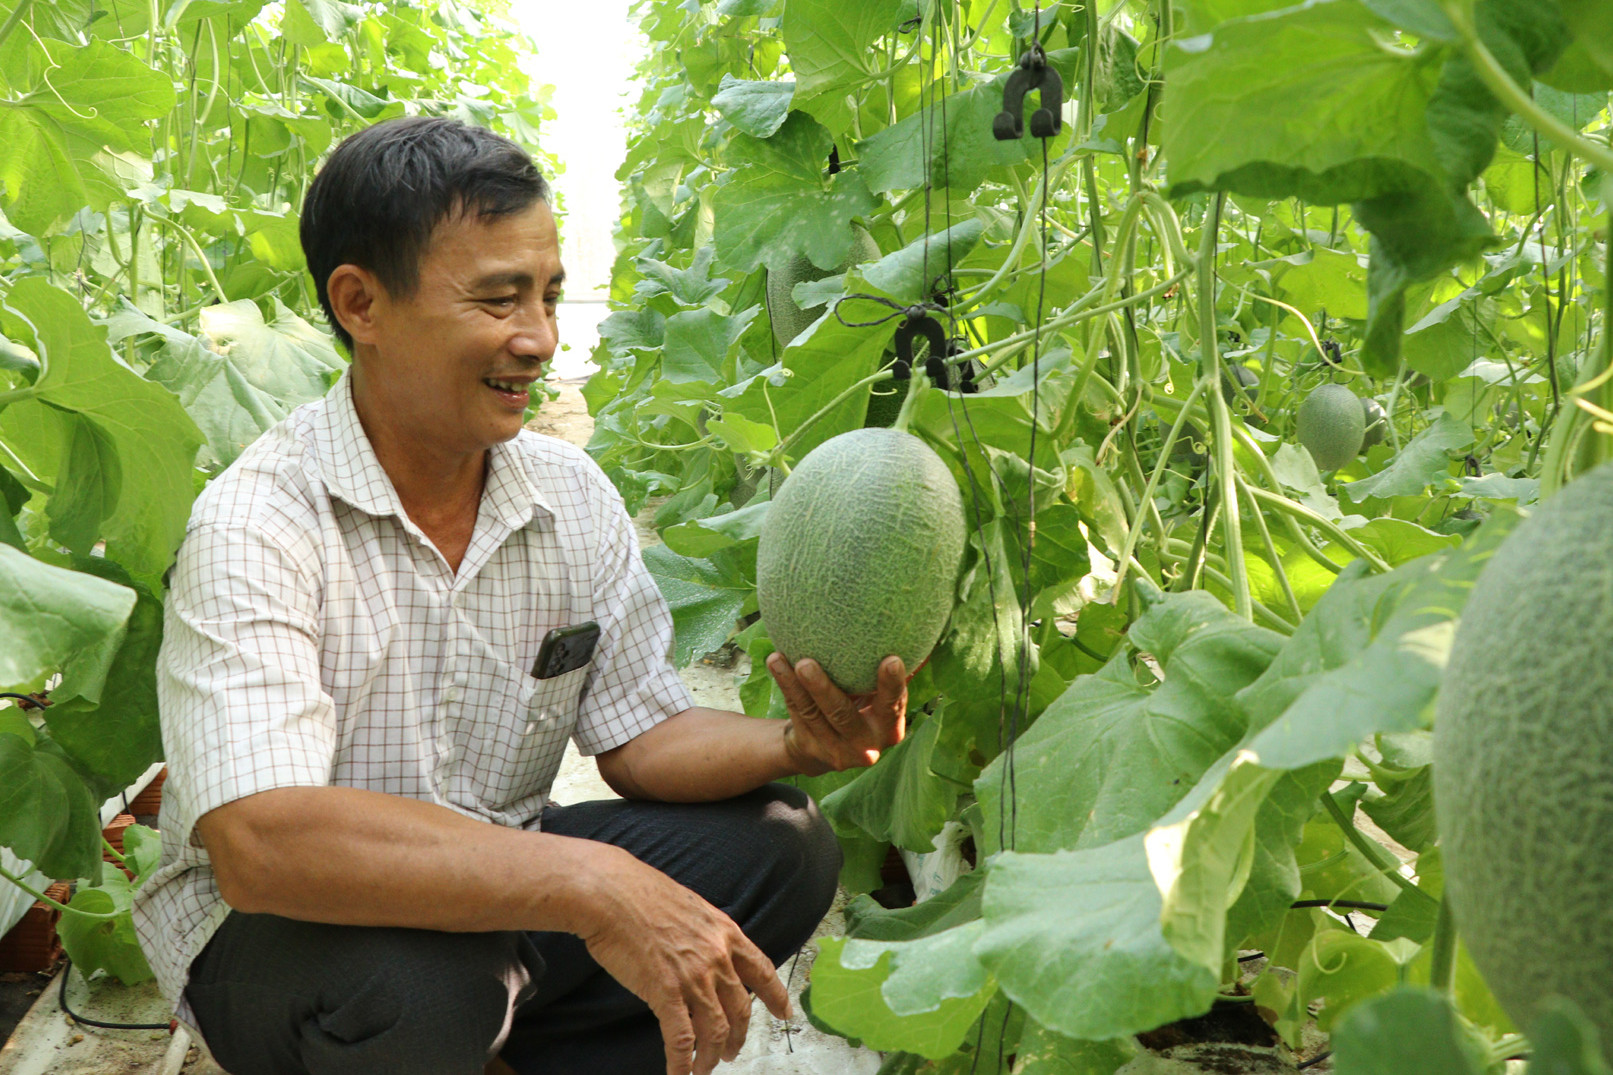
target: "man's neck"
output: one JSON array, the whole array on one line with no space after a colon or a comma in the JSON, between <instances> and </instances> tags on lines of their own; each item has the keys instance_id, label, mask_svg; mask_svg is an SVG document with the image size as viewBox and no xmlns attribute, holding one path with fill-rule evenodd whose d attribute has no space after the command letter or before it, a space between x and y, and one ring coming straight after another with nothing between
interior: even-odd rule
<instances>
[{"instance_id":1,"label":"man's neck","mask_svg":"<svg viewBox=\"0 0 1613 1075\"><path fill-rule=\"evenodd\" d=\"M426 532L457 567L457 559L447 546L460 544L454 535L462 534L466 542L473 528L485 483L489 452L484 448L470 453L444 451L395 421L394 412L376 400L369 384L355 365L352 386L355 411L379 463L390 480L409 519Z\"/></svg>"}]
</instances>

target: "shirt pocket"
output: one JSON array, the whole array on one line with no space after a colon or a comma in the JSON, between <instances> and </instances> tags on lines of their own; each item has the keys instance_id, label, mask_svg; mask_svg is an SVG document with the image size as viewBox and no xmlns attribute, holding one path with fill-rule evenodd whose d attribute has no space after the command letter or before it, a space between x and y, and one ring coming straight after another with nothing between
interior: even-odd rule
<instances>
[{"instance_id":1,"label":"shirt pocket","mask_svg":"<svg viewBox=\"0 0 1613 1075\"><path fill-rule=\"evenodd\" d=\"M446 724L454 741L452 774L446 783L451 801L482 814L516 812L541 802L522 803L547 792L560 766L567 742L577 722L588 665L541 681L504 662L484 662L485 689L467 697L457 711L450 710Z\"/></svg>"}]
</instances>

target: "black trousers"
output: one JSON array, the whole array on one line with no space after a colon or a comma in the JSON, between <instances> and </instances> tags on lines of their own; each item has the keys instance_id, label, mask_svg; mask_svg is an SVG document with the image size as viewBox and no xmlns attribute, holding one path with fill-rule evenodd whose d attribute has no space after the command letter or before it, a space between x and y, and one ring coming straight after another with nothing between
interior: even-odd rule
<instances>
[{"instance_id":1,"label":"black trousers","mask_svg":"<svg viewBox=\"0 0 1613 1075\"><path fill-rule=\"evenodd\" d=\"M193 964L187 995L207 1043L222 1068L235 1075L478 1075L496 1052L521 1075L659 1075L666 1066L658 1023L648 1007L596 965L578 936L555 932L454 933L404 928L339 926L232 911ZM672 877L730 915L778 966L807 941L833 901L841 859L839 845L811 799L795 788L774 783L729 801L700 804L662 804L613 800L549 807L543 815L543 831L612 843Z\"/></svg>"}]
</instances>

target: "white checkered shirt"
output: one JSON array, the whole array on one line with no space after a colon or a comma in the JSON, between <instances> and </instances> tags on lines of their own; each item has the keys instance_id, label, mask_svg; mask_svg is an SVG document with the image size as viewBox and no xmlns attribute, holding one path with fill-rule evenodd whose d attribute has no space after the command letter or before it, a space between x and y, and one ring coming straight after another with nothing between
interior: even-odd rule
<instances>
[{"instance_id":1,"label":"white checkered shirt","mask_svg":"<svg viewBox=\"0 0 1613 1075\"><path fill-rule=\"evenodd\" d=\"M135 895L133 914L137 934L163 992L187 1023L195 1023L182 995L190 964L229 912L193 826L209 810L253 793L286 786L353 786L419 799L506 826L535 828L569 737L589 756L619 746L694 703L669 660L674 632L666 603L642 563L634 529L618 493L592 459L575 446L527 431L493 448L474 534L457 575L406 515L357 418L346 374L323 400L300 407L248 448L197 500L171 581L158 672L161 723L168 768L162 816L162 865ZM550 629L592 620L602 629L591 664L541 682L529 675L542 640Z\"/></svg>"}]
</instances>

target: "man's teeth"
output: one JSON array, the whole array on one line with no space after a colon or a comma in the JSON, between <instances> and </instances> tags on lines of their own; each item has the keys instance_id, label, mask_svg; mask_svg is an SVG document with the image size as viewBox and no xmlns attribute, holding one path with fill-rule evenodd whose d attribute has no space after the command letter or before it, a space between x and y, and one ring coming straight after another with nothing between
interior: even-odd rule
<instances>
[{"instance_id":1,"label":"man's teeth","mask_svg":"<svg viewBox=\"0 0 1613 1075\"><path fill-rule=\"evenodd\" d=\"M520 393L527 390L526 384L488 379L484 382L499 390L515 393Z\"/></svg>"}]
</instances>

